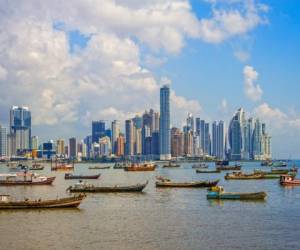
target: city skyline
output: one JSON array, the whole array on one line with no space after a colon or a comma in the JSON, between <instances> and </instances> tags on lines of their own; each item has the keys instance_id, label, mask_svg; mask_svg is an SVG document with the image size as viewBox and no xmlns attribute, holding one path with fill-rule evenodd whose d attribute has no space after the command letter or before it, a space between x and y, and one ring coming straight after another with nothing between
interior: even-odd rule
<instances>
[{"instance_id":1,"label":"city skyline","mask_svg":"<svg viewBox=\"0 0 300 250\"><path fill-rule=\"evenodd\" d=\"M165 84L170 84L172 89L170 96L171 106L176 112L171 113L171 125L182 128L188 112L210 123L216 120L229 121L238 108L242 107L248 111L247 116L259 118L268 124L268 130L272 136L273 155L279 158L299 158L300 114L300 105L296 102L299 89L298 83L300 79L298 65L299 45L299 15L300 3L293 1L217 1L177 1L148 1L142 5L118 1L114 2L104 1L102 8L95 8L88 3L74 4L43 1L40 8L47 10L43 16L32 4L20 3L17 8L13 1L6 4L0 23L3 33L3 42L0 51L0 124L8 128L10 123L6 111L13 105L30 107L32 114L32 135L41 135L40 140L45 141L51 137L68 139L76 135L82 139L90 130L90 121L104 120L111 122L118 117L123 121L152 108L159 111L159 88ZM118 10L124 19L121 27L116 25L104 12L110 12L113 17ZM84 17L75 15L84 6L86 11ZM237 21L241 25L234 25Z\"/></svg>"}]
</instances>

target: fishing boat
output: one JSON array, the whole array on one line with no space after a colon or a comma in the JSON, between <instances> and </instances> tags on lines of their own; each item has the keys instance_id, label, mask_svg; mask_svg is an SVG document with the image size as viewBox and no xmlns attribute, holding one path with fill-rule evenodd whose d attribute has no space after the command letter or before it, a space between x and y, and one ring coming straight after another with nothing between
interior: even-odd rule
<instances>
[{"instance_id":1,"label":"fishing boat","mask_svg":"<svg viewBox=\"0 0 300 250\"><path fill-rule=\"evenodd\" d=\"M273 167L287 167L287 163L283 161L277 161L273 163Z\"/></svg>"},{"instance_id":2,"label":"fishing boat","mask_svg":"<svg viewBox=\"0 0 300 250\"><path fill-rule=\"evenodd\" d=\"M125 167L124 170L127 171L155 171L156 165L155 165L152 163L146 163L142 164L130 164L130 165Z\"/></svg>"},{"instance_id":3,"label":"fishing boat","mask_svg":"<svg viewBox=\"0 0 300 250\"><path fill-rule=\"evenodd\" d=\"M253 173L248 174L241 172L235 172L231 173L227 173L224 178L227 180L250 180L267 179L279 179L280 177L280 175L276 174L271 174Z\"/></svg>"},{"instance_id":4,"label":"fishing boat","mask_svg":"<svg viewBox=\"0 0 300 250\"><path fill-rule=\"evenodd\" d=\"M163 165L163 168L179 168L180 166L180 164L176 164L176 163L170 161L168 164Z\"/></svg>"},{"instance_id":5,"label":"fishing boat","mask_svg":"<svg viewBox=\"0 0 300 250\"><path fill-rule=\"evenodd\" d=\"M218 166L228 166L229 165L229 161L227 160L219 160L215 162L215 165Z\"/></svg>"},{"instance_id":6,"label":"fishing boat","mask_svg":"<svg viewBox=\"0 0 300 250\"><path fill-rule=\"evenodd\" d=\"M255 169L257 170L254 170L254 173L262 174L266 175L281 174L288 174L289 170L287 169L271 169L271 171L267 171L259 170Z\"/></svg>"},{"instance_id":7,"label":"fishing boat","mask_svg":"<svg viewBox=\"0 0 300 250\"><path fill-rule=\"evenodd\" d=\"M51 166L51 171L73 171L74 169L74 165L72 164L56 164L55 166Z\"/></svg>"},{"instance_id":8,"label":"fishing boat","mask_svg":"<svg viewBox=\"0 0 300 250\"><path fill-rule=\"evenodd\" d=\"M194 164L193 163L192 168L197 169L207 169L208 167L208 165L204 163L197 163L199 164Z\"/></svg>"},{"instance_id":9,"label":"fishing boat","mask_svg":"<svg viewBox=\"0 0 300 250\"><path fill-rule=\"evenodd\" d=\"M172 188L170 187L179 188L204 188L216 186L218 184L219 180L207 181L202 181L184 182L174 182L169 179L162 177L157 177L156 186L162 188L167 187Z\"/></svg>"},{"instance_id":10,"label":"fishing boat","mask_svg":"<svg viewBox=\"0 0 300 250\"><path fill-rule=\"evenodd\" d=\"M229 171L233 170L236 171L241 170L242 166L239 164L237 164L233 166L217 166L216 169L222 171Z\"/></svg>"},{"instance_id":11,"label":"fishing boat","mask_svg":"<svg viewBox=\"0 0 300 250\"><path fill-rule=\"evenodd\" d=\"M196 173L220 173L221 171L217 169L213 170L215 169L210 170L208 169L198 169L197 168Z\"/></svg>"},{"instance_id":12,"label":"fishing boat","mask_svg":"<svg viewBox=\"0 0 300 250\"><path fill-rule=\"evenodd\" d=\"M78 207L82 201L86 196L84 194L80 194L75 196L57 199L49 200L41 200L43 199L33 200L26 199L22 200L12 200L10 196L8 195L0 195L0 209L27 209L40 208L38 209L45 208L63 208Z\"/></svg>"},{"instance_id":13,"label":"fishing boat","mask_svg":"<svg viewBox=\"0 0 300 250\"><path fill-rule=\"evenodd\" d=\"M286 186L300 185L300 179L295 179L295 176L287 175L281 175L280 178L280 184Z\"/></svg>"},{"instance_id":14,"label":"fishing boat","mask_svg":"<svg viewBox=\"0 0 300 250\"><path fill-rule=\"evenodd\" d=\"M4 186L7 185L51 185L53 181L54 181L56 177L49 177L37 175L36 173L16 173L12 174L0 174L0 185Z\"/></svg>"},{"instance_id":15,"label":"fishing boat","mask_svg":"<svg viewBox=\"0 0 300 250\"><path fill-rule=\"evenodd\" d=\"M91 175L75 175L68 173L65 174L65 179L97 179L99 178L101 174Z\"/></svg>"},{"instance_id":16,"label":"fishing boat","mask_svg":"<svg viewBox=\"0 0 300 250\"><path fill-rule=\"evenodd\" d=\"M45 167L40 164L36 163L35 163L33 164L32 165L29 169L30 170L43 170L44 168Z\"/></svg>"},{"instance_id":17,"label":"fishing boat","mask_svg":"<svg viewBox=\"0 0 300 250\"><path fill-rule=\"evenodd\" d=\"M103 169L101 170L105 169L109 169L112 167L108 166L90 166L89 168L90 170L95 169Z\"/></svg>"},{"instance_id":18,"label":"fishing boat","mask_svg":"<svg viewBox=\"0 0 300 250\"><path fill-rule=\"evenodd\" d=\"M273 164L274 163L270 160L266 160L261 162L261 166L272 166Z\"/></svg>"},{"instance_id":19,"label":"fishing boat","mask_svg":"<svg viewBox=\"0 0 300 250\"><path fill-rule=\"evenodd\" d=\"M113 169L122 169L127 166L126 165L125 163L121 164L122 163L115 163L115 166L114 164Z\"/></svg>"},{"instance_id":20,"label":"fishing boat","mask_svg":"<svg viewBox=\"0 0 300 250\"><path fill-rule=\"evenodd\" d=\"M148 182L147 180L147 182L143 184L139 184L127 186L121 186L117 185L113 186L94 186L94 185L82 182L80 182L74 185L67 188L67 191L72 192L79 192L86 193L84 192L98 193L105 192L103 193L116 192L142 192L145 187L147 186Z\"/></svg>"},{"instance_id":21,"label":"fishing boat","mask_svg":"<svg viewBox=\"0 0 300 250\"><path fill-rule=\"evenodd\" d=\"M224 191L223 187L217 186L215 187L213 187L209 190L207 195L207 199L216 199L235 200L264 200L266 197L268 195L264 192L247 193L233 192L224 192Z\"/></svg>"}]
</instances>

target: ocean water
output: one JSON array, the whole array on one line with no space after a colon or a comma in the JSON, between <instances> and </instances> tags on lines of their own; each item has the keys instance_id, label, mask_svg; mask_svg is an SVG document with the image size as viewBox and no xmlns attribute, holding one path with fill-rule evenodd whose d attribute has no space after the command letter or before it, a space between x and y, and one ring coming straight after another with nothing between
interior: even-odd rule
<instances>
[{"instance_id":1,"label":"ocean water","mask_svg":"<svg viewBox=\"0 0 300 250\"><path fill-rule=\"evenodd\" d=\"M76 164L74 174L87 174L102 173L100 179L88 181L96 185L135 184L149 180L149 184L142 194L125 193L121 194L88 194L78 209L0 210L0 249L300 249L300 187L280 187L278 180L224 181L224 174L196 174L191 164L186 163L177 169L157 168L156 172L127 172L118 169L96 170L88 170L88 164ZM220 179L220 184L228 191L249 192L266 191L268 195L265 202L225 201L210 201L206 199L207 189L159 189L155 187L155 178L158 174L179 181L204 180ZM18 199L30 198L35 199L42 199L68 196L66 188L78 180L64 180L64 172L50 172L50 166L46 166L45 170L36 172L58 177L51 186L13 187L0 187L0 194L9 194ZM261 168L268 171L269 167L260 167L259 162L243 163L243 170L250 172L254 169ZM8 172L6 165L0 165L0 173ZM295 163L300 167L300 162Z\"/></svg>"}]
</instances>

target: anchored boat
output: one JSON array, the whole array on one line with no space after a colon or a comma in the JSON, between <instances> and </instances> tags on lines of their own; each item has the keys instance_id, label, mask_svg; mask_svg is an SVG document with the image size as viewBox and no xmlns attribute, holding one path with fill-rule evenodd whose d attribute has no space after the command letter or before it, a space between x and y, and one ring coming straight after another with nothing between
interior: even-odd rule
<instances>
[{"instance_id":1,"label":"anchored boat","mask_svg":"<svg viewBox=\"0 0 300 250\"><path fill-rule=\"evenodd\" d=\"M216 187L212 187L208 192L207 197L207 199L218 199L237 200L264 200L267 195L265 192L246 193L234 192L224 192L224 191L223 187L217 186Z\"/></svg>"},{"instance_id":2,"label":"anchored boat","mask_svg":"<svg viewBox=\"0 0 300 250\"><path fill-rule=\"evenodd\" d=\"M250 180L267 179L279 179L280 177L280 175L276 174L270 174L256 173L252 173L248 174L241 172L233 172L232 174L228 173L225 175L225 179L228 180Z\"/></svg>"},{"instance_id":3,"label":"anchored boat","mask_svg":"<svg viewBox=\"0 0 300 250\"><path fill-rule=\"evenodd\" d=\"M54 181L56 177L51 177L41 176L35 173L15 173L13 174L0 174L0 185L4 186L7 185L50 185Z\"/></svg>"},{"instance_id":4,"label":"anchored boat","mask_svg":"<svg viewBox=\"0 0 300 250\"><path fill-rule=\"evenodd\" d=\"M157 177L156 187L166 187L185 188L204 188L216 186L218 184L219 180L207 181L202 181L184 182L174 182L169 179L162 177Z\"/></svg>"},{"instance_id":5,"label":"anchored boat","mask_svg":"<svg viewBox=\"0 0 300 250\"><path fill-rule=\"evenodd\" d=\"M300 185L300 179L295 179L295 176L287 175L281 175L280 178L280 184L286 186Z\"/></svg>"},{"instance_id":6,"label":"anchored boat","mask_svg":"<svg viewBox=\"0 0 300 250\"><path fill-rule=\"evenodd\" d=\"M234 165L236 166L217 166L216 169L222 171L227 171L234 170L236 171L241 170L242 166L239 164Z\"/></svg>"},{"instance_id":7,"label":"anchored boat","mask_svg":"<svg viewBox=\"0 0 300 250\"><path fill-rule=\"evenodd\" d=\"M142 192L145 187L147 186L148 182L147 180L147 182L143 184L139 184L128 186L121 186L117 185L113 186L95 186L91 184L80 182L74 185L75 186L70 186L67 190L67 191L74 192L84 192L82 193L89 192L95 193L106 192L104 193L113 192Z\"/></svg>"},{"instance_id":8,"label":"anchored boat","mask_svg":"<svg viewBox=\"0 0 300 250\"><path fill-rule=\"evenodd\" d=\"M163 168L179 168L180 166L180 164L176 164L176 163L170 161L168 164L163 165Z\"/></svg>"},{"instance_id":9,"label":"anchored boat","mask_svg":"<svg viewBox=\"0 0 300 250\"><path fill-rule=\"evenodd\" d=\"M112 167L108 166L90 166L89 169L103 169L101 170L105 169L109 169Z\"/></svg>"},{"instance_id":10,"label":"anchored boat","mask_svg":"<svg viewBox=\"0 0 300 250\"><path fill-rule=\"evenodd\" d=\"M206 169L208 170L202 169L204 170L200 169L198 169L197 168L196 173L220 173L221 171L217 169L213 170L210 170Z\"/></svg>"},{"instance_id":11,"label":"anchored boat","mask_svg":"<svg viewBox=\"0 0 300 250\"><path fill-rule=\"evenodd\" d=\"M38 209L45 208L63 208L74 207L78 207L82 201L86 196L84 194L80 194L75 196L57 199L51 200L31 200L27 199L23 200L12 200L9 195L0 195L0 209L27 209L40 208Z\"/></svg>"},{"instance_id":12,"label":"anchored boat","mask_svg":"<svg viewBox=\"0 0 300 250\"><path fill-rule=\"evenodd\" d=\"M126 171L154 171L156 167L157 166L152 163L146 163L142 164L132 164L128 166L127 166L123 169Z\"/></svg>"},{"instance_id":13,"label":"anchored boat","mask_svg":"<svg viewBox=\"0 0 300 250\"><path fill-rule=\"evenodd\" d=\"M97 179L99 178L101 174L91 175L75 175L68 173L65 174L65 179Z\"/></svg>"},{"instance_id":14,"label":"anchored boat","mask_svg":"<svg viewBox=\"0 0 300 250\"><path fill-rule=\"evenodd\" d=\"M199 163L201 164L194 164L193 163L192 168L197 169L207 169L208 167L208 165L204 163Z\"/></svg>"}]
</instances>

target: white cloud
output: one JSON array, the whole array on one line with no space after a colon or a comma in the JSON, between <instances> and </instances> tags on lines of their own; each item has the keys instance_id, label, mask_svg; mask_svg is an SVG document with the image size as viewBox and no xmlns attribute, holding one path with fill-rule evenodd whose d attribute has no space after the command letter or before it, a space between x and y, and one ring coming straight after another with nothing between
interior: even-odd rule
<instances>
[{"instance_id":1,"label":"white cloud","mask_svg":"<svg viewBox=\"0 0 300 250\"><path fill-rule=\"evenodd\" d=\"M239 61L244 62L248 61L250 57L250 53L246 51L242 50L238 50L234 52L234 55Z\"/></svg>"},{"instance_id":2,"label":"white cloud","mask_svg":"<svg viewBox=\"0 0 300 250\"><path fill-rule=\"evenodd\" d=\"M179 53L185 44L186 38L195 38L210 42L220 42L231 37L245 33L262 23L258 6L254 5L242 12L237 7L234 11L214 9L211 19L198 19L187 0L146 0L142 2L135 0L113 1L103 0L99 1L85 0L64 1L52 0L16 1L0 2L0 88L0 104L1 114L7 111L11 105L26 105L31 107L35 125L44 126L59 126L63 123L69 123L68 126L86 124L87 119L112 119L114 115L124 117L151 107L158 109L160 84L170 80L163 77L159 81L150 70L142 66L141 60L142 56L141 46L149 48L148 65L165 63L169 54ZM202 111L198 101L186 99L172 92L172 108L179 114L174 117L174 123L179 123L188 111L196 114ZM77 47L74 53L70 53L68 31L77 30L83 34L91 37L85 48ZM62 29L54 28L59 22ZM155 50L155 56L151 54Z\"/></svg>"},{"instance_id":3,"label":"white cloud","mask_svg":"<svg viewBox=\"0 0 300 250\"><path fill-rule=\"evenodd\" d=\"M244 77L244 90L245 94L250 100L255 102L260 100L263 94L263 90L261 89L260 85L255 83L258 77L258 72L254 70L255 69L251 66L247 66L249 65L245 66L243 71Z\"/></svg>"}]
</instances>

